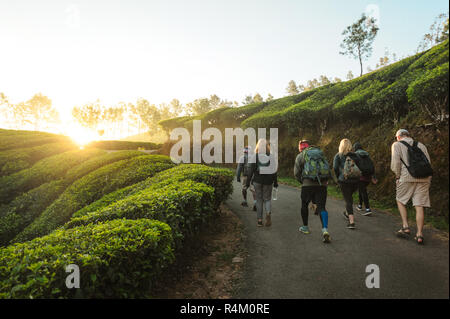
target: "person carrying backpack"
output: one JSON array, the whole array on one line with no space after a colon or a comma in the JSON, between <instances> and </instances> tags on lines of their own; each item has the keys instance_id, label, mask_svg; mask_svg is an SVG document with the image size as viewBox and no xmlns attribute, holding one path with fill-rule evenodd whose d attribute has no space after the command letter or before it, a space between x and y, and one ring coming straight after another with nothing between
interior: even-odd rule
<instances>
[{"instance_id":1,"label":"person carrying backpack","mask_svg":"<svg viewBox=\"0 0 450 319\"><path fill-rule=\"evenodd\" d=\"M430 207L429 189L433 172L431 166L430 156L425 145L412 139L408 131L404 129L401 129L396 132L396 142L393 143L391 149L391 170L394 172L396 180L396 198L397 204L402 220L402 226L397 235L404 238L408 238L411 233L408 223L406 205L411 198L416 211L416 215L417 231L414 239L419 244L424 244L423 232L424 218L424 207Z\"/></svg>"},{"instance_id":2,"label":"person carrying backpack","mask_svg":"<svg viewBox=\"0 0 450 319\"><path fill-rule=\"evenodd\" d=\"M338 152L335 156L333 162L333 168L336 176L346 204L346 211L343 212L344 217L350 222L346 225L348 229L355 229L355 224L353 210L353 194L358 188L358 183L362 174L358 166L359 163L359 159L356 153L352 152L352 145L349 139L343 138L340 143Z\"/></svg>"},{"instance_id":3,"label":"person carrying backpack","mask_svg":"<svg viewBox=\"0 0 450 319\"><path fill-rule=\"evenodd\" d=\"M361 171L361 176L358 185L359 205L358 203L357 208L363 216L368 216L372 214L370 207L368 195L367 191L367 187L372 181L376 181L375 175L375 169L373 161L372 161L368 152L364 150L359 142L353 143L353 148L354 152L358 155L359 159L358 167ZM363 211L363 202L365 207L365 211Z\"/></svg>"},{"instance_id":4,"label":"person carrying backpack","mask_svg":"<svg viewBox=\"0 0 450 319\"><path fill-rule=\"evenodd\" d=\"M252 182L255 190L256 198L257 222L257 226L263 226L263 212L265 207L266 213L266 217L265 226L269 227L272 223L271 218L271 213L272 187L278 188L276 166L273 173L267 173L264 168L269 168L272 164L276 164L276 160L274 154L271 153L270 148L270 144L264 139L260 139L255 148L255 153L249 161L250 162L249 169L249 174L246 183L248 188Z\"/></svg>"},{"instance_id":5,"label":"person carrying backpack","mask_svg":"<svg viewBox=\"0 0 450 319\"><path fill-rule=\"evenodd\" d=\"M249 189L253 196L254 203L253 204L253 210L256 211L256 196L255 191L252 185L249 187L246 186L249 173L249 161L248 163L249 155L249 147L245 147L243 151L244 154L239 158L236 175L237 181L237 182L241 182L242 179L242 194L244 200L241 204L242 206L247 207L248 207L247 198L247 190ZM241 177L242 174L242 178Z\"/></svg>"},{"instance_id":6,"label":"person carrying backpack","mask_svg":"<svg viewBox=\"0 0 450 319\"><path fill-rule=\"evenodd\" d=\"M298 230L305 234L309 234L308 220L309 214L308 206L311 201L315 206L315 213L320 216L322 227L322 238L324 243L330 243L331 239L328 229L328 213L326 209L327 190L328 180L331 176L330 167L322 151L317 146L311 146L308 140L301 140L299 143L299 153L296 158L294 168L294 177L302 184L301 193L301 199L302 203L301 210L301 214L303 225Z\"/></svg>"}]
</instances>

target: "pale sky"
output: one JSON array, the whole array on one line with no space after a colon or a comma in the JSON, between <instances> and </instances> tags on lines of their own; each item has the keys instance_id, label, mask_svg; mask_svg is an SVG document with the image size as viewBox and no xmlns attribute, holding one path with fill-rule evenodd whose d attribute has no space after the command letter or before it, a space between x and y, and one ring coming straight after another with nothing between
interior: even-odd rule
<instances>
[{"instance_id":1,"label":"pale sky","mask_svg":"<svg viewBox=\"0 0 450 319\"><path fill-rule=\"evenodd\" d=\"M214 94L232 101L242 102L245 95L259 92L265 99L270 92L275 98L285 96L288 82L293 79L299 84L324 74L330 78L339 77L344 79L349 70L359 75L359 62L339 54L343 29L359 18L363 12L372 11L379 19L380 31L374 43L373 57L364 65L374 66L387 47L399 57L413 54L422 38L437 15L448 11L448 2L443 0L421 1L389 0L356 1L244 0L209 1L203 0L126 1L112 0L67 1L63 0L0 0L0 92L4 92L13 102L29 99L34 93L41 92L51 98L54 104L62 113L70 114L71 107L99 99L106 104L114 104L120 101L133 102L141 96L156 104L177 98L183 103Z\"/></svg>"}]
</instances>

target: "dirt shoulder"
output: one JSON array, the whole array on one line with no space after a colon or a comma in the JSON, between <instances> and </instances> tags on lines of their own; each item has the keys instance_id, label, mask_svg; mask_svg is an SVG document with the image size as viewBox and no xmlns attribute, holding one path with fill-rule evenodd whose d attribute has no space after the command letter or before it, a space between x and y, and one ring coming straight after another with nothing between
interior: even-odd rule
<instances>
[{"instance_id":1,"label":"dirt shoulder","mask_svg":"<svg viewBox=\"0 0 450 319\"><path fill-rule=\"evenodd\" d=\"M227 299L232 297L235 284L241 278L246 254L243 247L243 228L241 220L225 205L221 205L219 216L193 240L193 244L186 248L182 255L178 257L177 265L164 276L155 291L154 298L169 299Z\"/></svg>"}]
</instances>

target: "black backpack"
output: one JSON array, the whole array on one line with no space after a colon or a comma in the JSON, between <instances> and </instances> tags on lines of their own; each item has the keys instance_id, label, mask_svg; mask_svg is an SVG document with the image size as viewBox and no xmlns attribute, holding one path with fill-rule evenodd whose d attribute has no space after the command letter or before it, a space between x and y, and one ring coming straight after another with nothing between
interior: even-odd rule
<instances>
[{"instance_id":1,"label":"black backpack","mask_svg":"<svg viewBox=\"0 0 450 319\"><path fill-rule=\"evenodd\" d=\"M414 141L412 146L408 144L408 143L404 141L400 141L403 145L407 146L408 150L409 166L406 165L404 161L400 157L400 159L407 169L410 175L415 178L423 178L428 177L433 175L433 171L431 165L426 156L423 152L418 146L418 142Z\"/></svg>"},{"instance_id":2,"label":"black backpack","mask_svg":"<svg viewBox=\"0 0 450 319\"><path fill-rule=\"evenodd\" d=\"M359 169L361 170L362 176L369 177L375 174L375 168L374 164L369 155L369 153L361 149L355 152L358 156L359 160L357 164L358 164Z\"/></svg>"}]
</instances>

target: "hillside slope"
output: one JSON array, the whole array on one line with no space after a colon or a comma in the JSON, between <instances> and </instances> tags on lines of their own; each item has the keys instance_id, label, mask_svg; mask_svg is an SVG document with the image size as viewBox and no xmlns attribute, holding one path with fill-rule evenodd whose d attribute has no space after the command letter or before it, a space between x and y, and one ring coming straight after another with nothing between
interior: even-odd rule
<instances>
[{"instance_id":1,"label":"hillside slope","mask_svg":"<svg viewBox=\"0 0 450 319\"><path fill-rule=\"evenodd\" d=\"M168 266L176 262L182 247L191 243L192 239L203 227L217 216L219 206L232 192L232 174L226 170L197 165L175 165L169 157L161 155L148 155L144 152L133 150L116 150L112 152L92 147L78 148L65 137L44 133L0 130L0 167L12 167L11 163L23 161L16 169L4 170L0 178L0 298L135 298L151 296L153 286ZM79 289L67 289L65 267L71 264L79 265L83 286ZM108 150L113 145L124 147L130 143L108 143Z\"/></svg>"},{"instance_id":2,"label":"hillside slope","mask_svg":"<svg viewBox=\"0 0 450 319\"><path fill-rule=\"evenodd\" d=\"M369 188L370 195L394 205L394 196L395 190L393 176L389 169L390 161L390 147L394 140L395 131L400 128L406 128L412 133L413 137L427 145L435 172L431 189L432 208L429 212L432 216L443 219L447 225L449 211L448 138L449 42L447 40L433 48L402 60L350 81L330 84L293 96L289 96L271 101L234 108L221 108L199 116L191 117L187 116L161 121L160 125L168 132L177 127L192 129L192 120L202 120L202 129L209 127L216 127L220 129L237 127L248 128L278 128L279 136L279 157L281 170L284 174L292 175L294 161L298 151L298 139L307 138L323 148L330 162L338 149L339 141L343 138L349 138L353 143L359 141L375 160L377 173L380 183ZM168 152L173 141L165 145L164 150Z\"/></svg>"}]
</instances>

